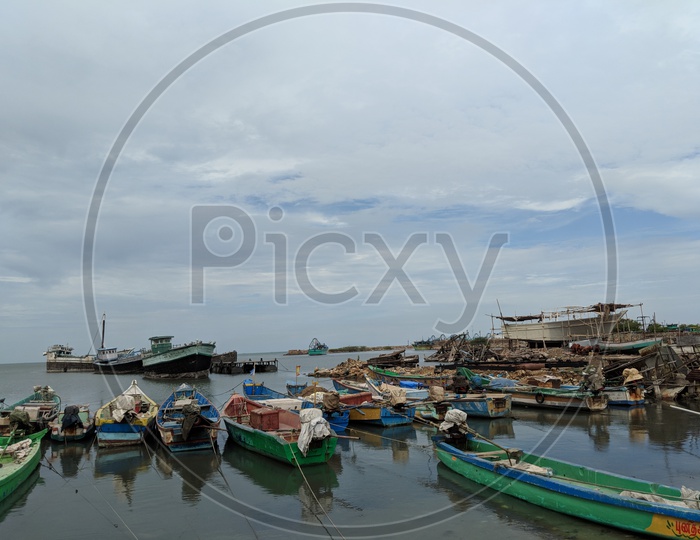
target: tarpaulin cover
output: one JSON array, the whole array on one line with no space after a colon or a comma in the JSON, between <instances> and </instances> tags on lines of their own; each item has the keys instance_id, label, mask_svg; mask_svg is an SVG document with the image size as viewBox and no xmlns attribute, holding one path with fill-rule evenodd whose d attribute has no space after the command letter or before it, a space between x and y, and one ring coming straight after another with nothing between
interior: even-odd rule
<instances>
[{"instance_id":1,"label":"tarpaulin cover","mask_svg":"<svg viewBox=\"0 0 700 540\"><path fill-rule=\"evenodd\" d=\"M322 410L315 408L305 409L300 411L301 429L297 444L300 451L305 457L312 440L325 439L333 434L327 421L322 416Z\"/></svg>"},{"instance_id":2,"label":"tarpaulin cover","mask_svg":"<svg viewBox=\"0 0 700 540\"><path fill-rule=\"evenodd\" d=\"M467 413L463 411L455 409L450 409L445 414L444 421L440 424L439 429L440 431L448 433L456 429L463 433L468 433L469 429L467 423Z\"/></svg>"}]
</instances>

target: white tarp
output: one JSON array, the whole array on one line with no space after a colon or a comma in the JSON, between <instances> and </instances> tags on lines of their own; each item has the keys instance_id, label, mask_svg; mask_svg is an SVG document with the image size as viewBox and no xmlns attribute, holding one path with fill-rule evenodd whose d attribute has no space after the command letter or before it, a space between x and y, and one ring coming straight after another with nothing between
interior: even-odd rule
<instances>
[{"instance_id":1,"label":"white tarp","mask_svg":"<svg viewBox=\"0 0 700 540\"><path fill-rule=\"evenodd\" d=\"M112 418L117 422L121 422L128 411L134 412L135 400L134 396L130 395L126 395L122 394L122 395L117 396L112 407Z\"/></svg>"},{"instance_id":2,"label":"white tarp","mask_svg":"<svg viewBox=\"0 0 700 540\"><path fill-rule=\"evenodd\" d=\"M449 432L453 427L457 427L459 431L466 434L469 430L467 423L467 413L463 411L455 409L450 409L445 414L444 421L439 425L439 430L443 432Z\"/></svg>"},{"instance_id":3,"label":"white tarp","mask_svg":"<svg viewBox=\"0 0 700 540\"><path fill-rule=\"evenodd\" d=\"M300 451L305 457L312 440L323 439L328 437L333 434L327 421L323 418L323 414L321 410L316 408L304 409L300 411L301 429L297 444Z\"/></svg>"}]
</instances>

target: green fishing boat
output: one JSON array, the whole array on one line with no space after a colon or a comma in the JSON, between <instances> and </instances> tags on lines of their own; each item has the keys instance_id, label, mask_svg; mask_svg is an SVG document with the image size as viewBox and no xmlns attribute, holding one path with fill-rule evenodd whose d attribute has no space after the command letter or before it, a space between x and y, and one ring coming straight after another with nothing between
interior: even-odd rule
<instances>
[{"instance_id":1,"label":"green fishing boat","mask_svg":"<svg viewBox=\"0 0 700 540\"><path fill-rule=\"evenodd\" d=\"M438 458L445 466L468 479L487 487L554 511L636 533L668 538L696 538L700 531L700 492L683 487L679 489L594 469L571 463L526 453L516 449L505 449L467 435L459 441L436 437Z\"/></svg>"},{"instance_id":2,"label":"green fishing boat","mask_svg":"<svg viewBox=\"0 0 700 540\"><path fill-rule=\"evenodd\" d=\"M298 414L282 409L273 408L234 393L223 407L221 414L230 437L234 442L254 452L294 466L305 466L326 463L335 451L338 439L322 415L322 411L316 408L302 409Z\"/></svg>"},{"instance_id":3,"label":"green fishing boat","mask_svg":"<svg viewBox=\"0 0 700 540\"><path fill-rule=\"evenodd\" d=\"M41 440L48 430L45 429L36 433L17 440L13 437L3 437L4 442L0 439L0 501L4 500L17 490L31 475L38 465L41 457Z\"/></svg>"},{"instance_id":4,"label":"green fishing boat","mask_svg":"<svg viewBox=\"0 0 700 540\"><path fill-rule=\"evenodd\" d=\"M321 343L317 338L313 338L308 348L308 355L314 356L319 355L327 355L329 348L325 343Z\"/></svg>"}]
</instances>

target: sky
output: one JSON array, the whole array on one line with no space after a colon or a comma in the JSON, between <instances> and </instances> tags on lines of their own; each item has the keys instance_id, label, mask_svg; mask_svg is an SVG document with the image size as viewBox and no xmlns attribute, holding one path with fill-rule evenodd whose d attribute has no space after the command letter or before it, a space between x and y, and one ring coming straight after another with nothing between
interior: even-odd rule
<instances>
[{"instance_id":1,"label":"sky","mask_svg":"<svg viewBox=\"0 0 700 540\"><path fill-rule=\"evenodd\" d=\"M105 346L146 347L150 336L173 335L175 343L216 340L217 351L262 352L306 348L314 337L333 347L399 345L443 333L490 334L495 314L518 315L607 301L637 304L628 317L652 316L660 323L699 323L700 209L700 99L700 6L694 2L433 2L414 0L382 5L291 2L129 3L6 3L0 25L0 68L3 80L0 122L0 362L38 362L51 344L69 344L78 355L93 352L101 341L99 320L105 315Z\"/></svg>"}]
</instances>

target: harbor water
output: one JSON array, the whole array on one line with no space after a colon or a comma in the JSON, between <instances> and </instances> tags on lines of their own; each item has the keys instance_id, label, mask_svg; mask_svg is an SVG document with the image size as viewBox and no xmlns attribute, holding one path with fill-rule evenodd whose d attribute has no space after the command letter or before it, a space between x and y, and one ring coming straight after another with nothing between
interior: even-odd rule
<instances>
[{"instance_id":1,"label":"harbor water","mask_svg":"<svg viewBox=\"0 0 700 540\"><path fill-rule=\"evenodd\" d=\"M414 423L410 426L390 428L350 428L340 442L329 463L300 470L254 454L227 441L226 431L219 432L217 449L171 454L154 444L120 449L103 449L92 443L66 445L44 440L42 465L20 492L0 504L0 534L2 538L107 539L186 539L393 538L482 538L551 539L633 538L630 534L554 513L471 483L438 463L431 438L436 429ZM700 489L700 408L696 401L687 403L650 403L640 408L612 408L602 412L573 414L534 409L514 409L512 418L489 421L470 417L470 426L504 447L512 447L655 482ZM66 405L89 404L92 413L136 379L143 391L160 404L181 381L144 379L139 375L103 376L90 373L46 373L44 363L0 364L0 395L9 405L27 396L35 385L50 385ZM294 381L296 365L302 374L297 380L332 388L329 380L306 377L315 367L328 368L358 354L332 354L316 357L255 353L238 357L279 361L279 372L238 375L216 375L194 383L218 407L249 377L283 393L286 381ZM376 352L359 354L360 359L376 356Z\"/></svg>"}]
</instances>

